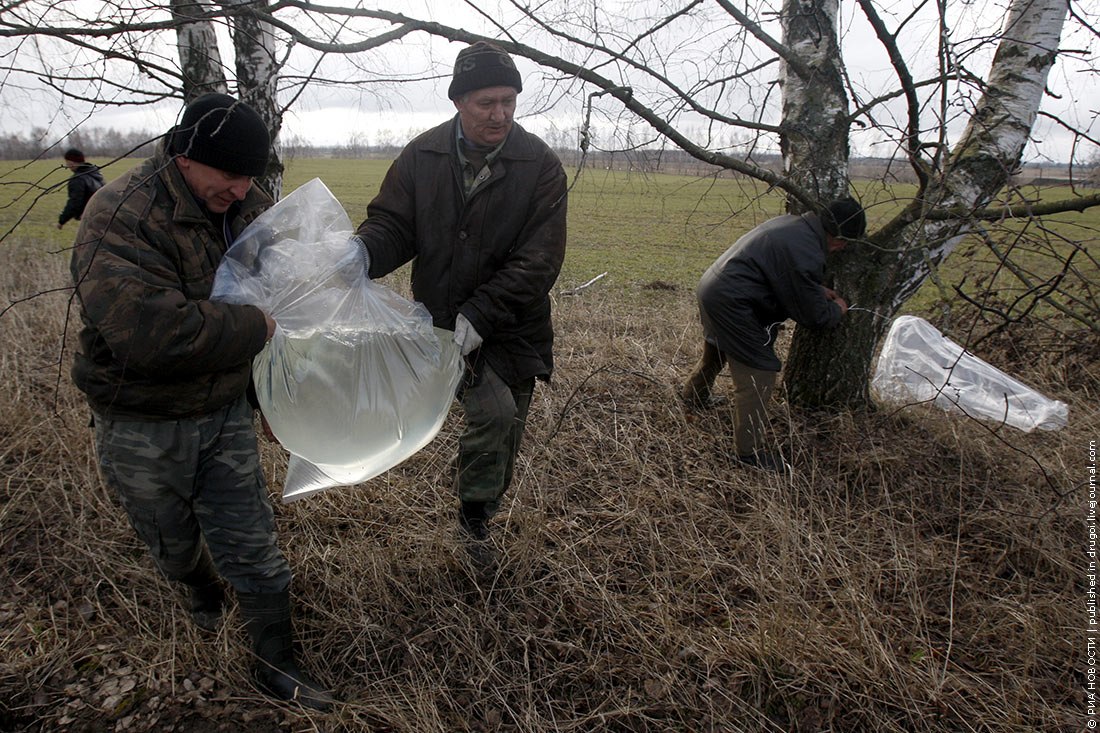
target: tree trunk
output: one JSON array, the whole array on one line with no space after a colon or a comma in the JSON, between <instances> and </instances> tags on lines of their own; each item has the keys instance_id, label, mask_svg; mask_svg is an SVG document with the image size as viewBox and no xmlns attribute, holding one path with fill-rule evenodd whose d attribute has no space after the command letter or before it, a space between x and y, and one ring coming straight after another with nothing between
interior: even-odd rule
<instances>
[{"instance_id":1,"label":"tree trunk","mask_svg":"<svg viewBox=\"0 0 1100 733\"><path fill-rule=\"evenodd\" d=\"M877 342L907 299L925 282L932 268L940 263L975 226L976 218L932 219L925 216L935 210L977 211L988 207L1018 166L1040 104L1068 10L1065 0L1013 0L1006 18L1005 31L994 58L988 85L967 128L940 176L933 178L912 205L870 237L872 247L856 244L833 267L836 288L851 304L867 310L852 311L839 328L825 333L797 329L787 364L786 390L792 403L813 407L839 406L856 407L869 404L868 383Z\"/></svg>"},{"instance_id":2,"label":"tree trunk","mask_svg":"<svg viewBox=\"0 0 1100 733\"><path fill-rule=\"evenodd\" d=\"M785 0L782 17L783 41L793 58L784 61L782 68L783 110L781 144L786 173L800 186L812 192L819 202L826 202L848 194L847 170L849 154L848 100L843 84L842 61L838 47L836 24L838 4L835 0ZM808 379L820 394L818 401L839 401L849 385L866 379L858 361L848 359L822 358L821 353L835 343L846 349L849 344L874 343L875 335L868 332L868 325L853 318L823 339L819 332L798 328L787 370L786 385L792 401L803 402L798 391ZM789 196L787 208L790 213L802 213L806 206Z\"/></svg>"},{"instance_id":3,"label":"tree trunk","mask_svg":"<svg viewBox=\"0 0 1100 733\"><path fill-rule=\"evenodd\" d=\"M785 0L782 16L783 40L790 53L781 65L782 117L780 144L786 175L802 188L811 192L820 201L829 201L847 193L849 146L848 100L843 84L842 61L837 41L836 20L838 9L838 0ZM801 214L807 208L795 198L788 197L788 213Z\"/></svg>"},{"instance_id":4,"label":"tree trunk","mask_svg":"<svg viewBox=\"0 0 1100 733\"><path fill-rule=\"evenodd\" d=\"M282 111L277 102L276 90L279 68L275 60L275 39L269 24L261 22L255 14L249 11L252 0L226 0L222 6L233 11L233 38L238 98L252 106L267 124L272 138L272 150L266 173L257 182L276 199L280 198L284 169L278 154L277 140L281 129ZM188 21L178 26L177 33L185 103L206 92L229 93L214 26L207 16L202 3L191 0L171 0L173 16Z\"/></svg>"},{"instance_id":5,"label":"tree trunk","mask_svg":"<svg viewBox=\"0 0 1100 733\"><path fill-rule=\"evenodd\" d=\"M284 167L279 156L278 138L281 130L282 110L277 101L277 85L279 66L276 60L276 41L270 25L260 20L249 8L256 3L252 0L226 0L223 6L240 11L233 17L233 40L235 52L235 67L240 98L253 107L267 124L271 135L272 147L266 172L257 182L277 201L281 196Z\"/></svg>"},{"instance_id":6,"label":"tree trunk","mask_svg":"<svg viewBox=\"0 0 1100 733\"><path fill-rule=\"evenodd\" d=\"M185 104L205 93L214 92L226 93L228 89L214 27L207 15L202 2L191 0L171 0L170 6L173 16L184 21L176 30L182 80L182 90Z\"/></svg>"}]
</instances>

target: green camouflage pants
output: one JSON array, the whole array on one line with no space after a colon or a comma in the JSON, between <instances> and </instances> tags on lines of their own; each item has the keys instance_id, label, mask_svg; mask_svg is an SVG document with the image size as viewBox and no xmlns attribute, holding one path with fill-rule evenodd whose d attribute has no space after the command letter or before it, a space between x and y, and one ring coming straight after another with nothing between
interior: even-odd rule
<instances>
[{"instance_id":1,"label":"green camouflage pants","mask_svg":"<svg viewBox=\"0 0 1100 733\"><path fill-rule=\"evenodd\" d=\"M95 415L96 447L100 469L105 482L117 493L139 538L147 545L156 564L169 580L179 580L194 568L201 555L204 539L219 572L238 592L257 593L282 592L291 581L290 567L276 544L273 512L260 466L250 404L243 396L231 405L195 418L161 421L118 420Z\"/></svg>"},{"instance_id":2,"label":"green camouflage pants","mask_svg":"<svg viewBox=\"0 0 1100 733\"><path fill-rule=\"evenodd\" d=\"M486 511L490 517L498 510L500 500L511 483L534 387L534 377L511 388L486 363L480 370L476 382L467 386L462 396L466 425L459 441L455 487L461 501L486 502Z\"/></svg>"}]
</instances>

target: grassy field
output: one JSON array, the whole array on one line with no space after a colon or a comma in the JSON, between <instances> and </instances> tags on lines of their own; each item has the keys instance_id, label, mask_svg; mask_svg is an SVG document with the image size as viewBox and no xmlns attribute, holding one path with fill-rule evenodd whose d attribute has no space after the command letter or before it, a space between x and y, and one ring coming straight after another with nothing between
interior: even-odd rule
<instances>
[{"instance_id":1,"label":"grassy field","mask_svg":"<svg viewBox=\"0 0 1100 733\"><path fill-rule=\"evenodd\" d=\"M700 274L732 241L733 234L780 212L781 200L774 196L767 196L758 204L749 203L762 196L762 192L744 182L597 170L586 170L578 177L570 170L573 185L570 201L570 238L565 267L558 284L563 288L575 287L604 272L609 272L604 286L620 289L661 281L692 289ZM315 177L321 178L341 202L356 225L365 217L367 203L377 190L389 161L308 160L291 162L285 178L287 192Z\"/></svg>"},{"instance_id":2,"label":"grassy field","mask_svg":"<svg viewBox=\"0 0 1100 733\"><path fill-rule=\"evenodd\" d=\"M741 231L779 211L780 200L736 181L585 171L570 196L570 251L555 294L556 373L537 393L514 485L494 530L502 561L491 578L473 570L454 531L454 503L445 474L461 424L455 410L434 442L403 465L361 486L334 489L302 501L275 505L281 543L295 570L296 613L306 664L344 701L333 714L317 715L267 701L249 685L247 648L236 612L216 635L203 635L189 623L179 592L159 577L96 471L86 408L67 378L72 336L64 289L73 228L55 229L64 194L45 192L26 216L28 197L1 209L0 276L0 340L0 415L0 731L240 731L561 732L912 731L1079 731L1084 723L1087 469L1100 422L1100 348L1094 335L1070 331L1059 348L1036 351L1047 336L1025 323L981 355L1070 406L1071 424L1061 431L1026 434L916 406L862 413L806 413L777 400L772 428L797 470L782 477L739 468L731 459L732 421L728 409L686 413L675 395L701 346L692 291L700 273ZM384 161L289 161L286 189L321 176L357 223L385 170ZM65 171L0 165L0 206L28 187L64 182ZM262 451L276 503L287 456L270 443ZM1066 226L1094 233L1097 214L1066 218ZM605 271L609 275L576 296L561 294Z\"/></svg>"},{"instance_id":3,"label":"grassy field","mask_svg":"<svg viewBox=\"0 0 1100 733\"><path fill-rule=\"evenodd\" d=\"M691 177L612 170L571 170L570 241L559 287L569 289L607 271L600 287L621 291L659 283L692 290L703 270L741 234L766 219L782 213L783 199L756 182L729 178ZM67 172L50 160L27 165L0 161L0 237L18 223L13 239L69 245L76 223L71 221L63 233L56 230L56 215L64 205ZM385 160L289 159L284 181L284 194L314 178L320 178L343 205L354 225L360 222L390 163ZM946 286L997 271L998 267L975 240L959 248L958 255L948 261L940 273ZM870 229L885 221L913 195L914 187L900 184L887 190L876 184L857 184L868 212ZM1100 242L1100 210L1047 218L1060 239L1085 244ZM1020 260L1044 278L1058 273L1058 262L1043 262L1040 255L1026 254ZM912 311L928 310L940 294L932 282L913 300ZM1079 279L1091 282L1100 280L1100 265L1078 257ZM137 162L129 159L111 164L104 174L110 180ZM1045 198L1070 198L1072 192L1069 188L1046 190ZM1038 191L1028 190L1022 193L1037 197Z\"/></svg>"}]
</instances>

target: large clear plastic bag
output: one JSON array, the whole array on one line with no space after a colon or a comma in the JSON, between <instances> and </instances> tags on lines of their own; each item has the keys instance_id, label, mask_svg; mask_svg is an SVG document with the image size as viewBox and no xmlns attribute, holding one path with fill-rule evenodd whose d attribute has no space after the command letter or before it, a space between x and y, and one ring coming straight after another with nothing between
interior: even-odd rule
<instances>
[{"instance_id":1,"label":"large clear plastic bag","mask_svg":"<svg viewBox=\"0 0 1100 733\"><path fill-rule=\"evenodd\" d=\"M899 316L893 323L886 337L871 384L873 393L882 401L900 404L929 401L946 410L1004 423L1026 432L1036 429L1055 430L1066 426L1068 418L1068 406L1063 402L1047 398L1009 375L983 361L950 340L928 322L915 316Z\"/></svg>"},{"instance_id":2,"label":"large clear plastic bag","mask_svg":"<svg viewBox=\"0 0 1100 733\"><path fill-rule=\"evenodd\" d=\"M436 435L450 408L464 365L451 333L434 328L427 309L368 279L363 249L351 240L352 224L340 204L319 179L313 179L280 201L249 225L229 250L216 275L212 299L257 305L277 321L276 334L253 362L253 377L261 408L274 435L291 454L283 494L284 502L332 487L364 482L395 466L423 447Z\"/></svg>"}]
</instances>

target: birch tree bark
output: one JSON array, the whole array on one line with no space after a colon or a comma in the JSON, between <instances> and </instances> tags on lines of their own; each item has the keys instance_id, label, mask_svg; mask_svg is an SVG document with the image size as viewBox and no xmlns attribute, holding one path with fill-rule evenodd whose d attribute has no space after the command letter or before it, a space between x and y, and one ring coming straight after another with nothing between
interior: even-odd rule
<instances>
[{"instance_id":1,"label":"birch tree bark","mask_svg":"<svg viewBox=\"0 0 1100 733\"><path fill-rule=\"evenodd\" d=\"M170 7L173 17L180 21L176 31L183 96L186 103L205 93L211 92L228 93L228 88L214 26L204 3L193 0L171 0Z\"/></svg>"},{"instance_id":2,"label":"birch tree bark","mask_svg":"<svg viewBox=\"0 0 1100 733\"><path fill-rule=\"evenodd\" d=\"M834 262L835 289L861 310L851 312L839 328L829 332L796 331L787 364L786 384L789 400L805 406L859 406L869 402L868 385L877 341L886 331L891 317L967 234L981 226L982 212L1000 192L1020 162L1027 138L1036 118L1068 11L1066 0L1012 0L985 89L974 110L967 128L941 170L929 176L912 204L873 235L870 242L852 245Z\"/></svg>"},{"instance_id":3,"label":"birch tree bark","mask_svg":"<svg viewBox=\"0 0 1100 733\"><path fill-rule=\"evenodd\" d=\"M227 0L221 4L231 19L234 63L237 86L235 96L253 107L267 124L272 140L272 148L267 171L258 181L259 185L277 200L281 195L284 167L278 153L277 141L282 125L283 112L276 99L279 66L276 59L276 41L270 25L254 13L252 0ZM207 92L231 93L226 78L214 22L205 3L188 0L171 0L172 15L181 21L176 30L184 102L188 102Z\"/></svg>"},{"instance_id":4,"label":"birch tree bark","mask_svg":"<svg viewBox=\"0 0 1100 733\"><path fill-rule=\"evenodd\" d=\"M782 121L780 127L780 148L787 177L819 201L828 201L848 194L849 127L848 100L843 83L843 62L837 42L837 26L838 0L786 0L782 13L783 43L789 53L782 57L780 79L782 91ZM805 203L794 197L788 197L788 213L803 213L807 208Z\"/></svg>"},{"instance_id":5,"label":"birch tree bark","mask_svg":"<svg viewBox=\"0 0 1100 733\"><path fill-rule=\"evenodd\" d=\"M277 100L277 83L280 69L277 61L276 40L270 24L263 21L253 10L257 3L253 0L227 0L224 4L227 9L233 10L233 37L235 68L240 98L252 106L267 123L273 143L266 174L257 182L277 201L281 196L284 168L278 152L279 147L276 143L282 128L283 111Z\"/></svg>"}]
</instances>

